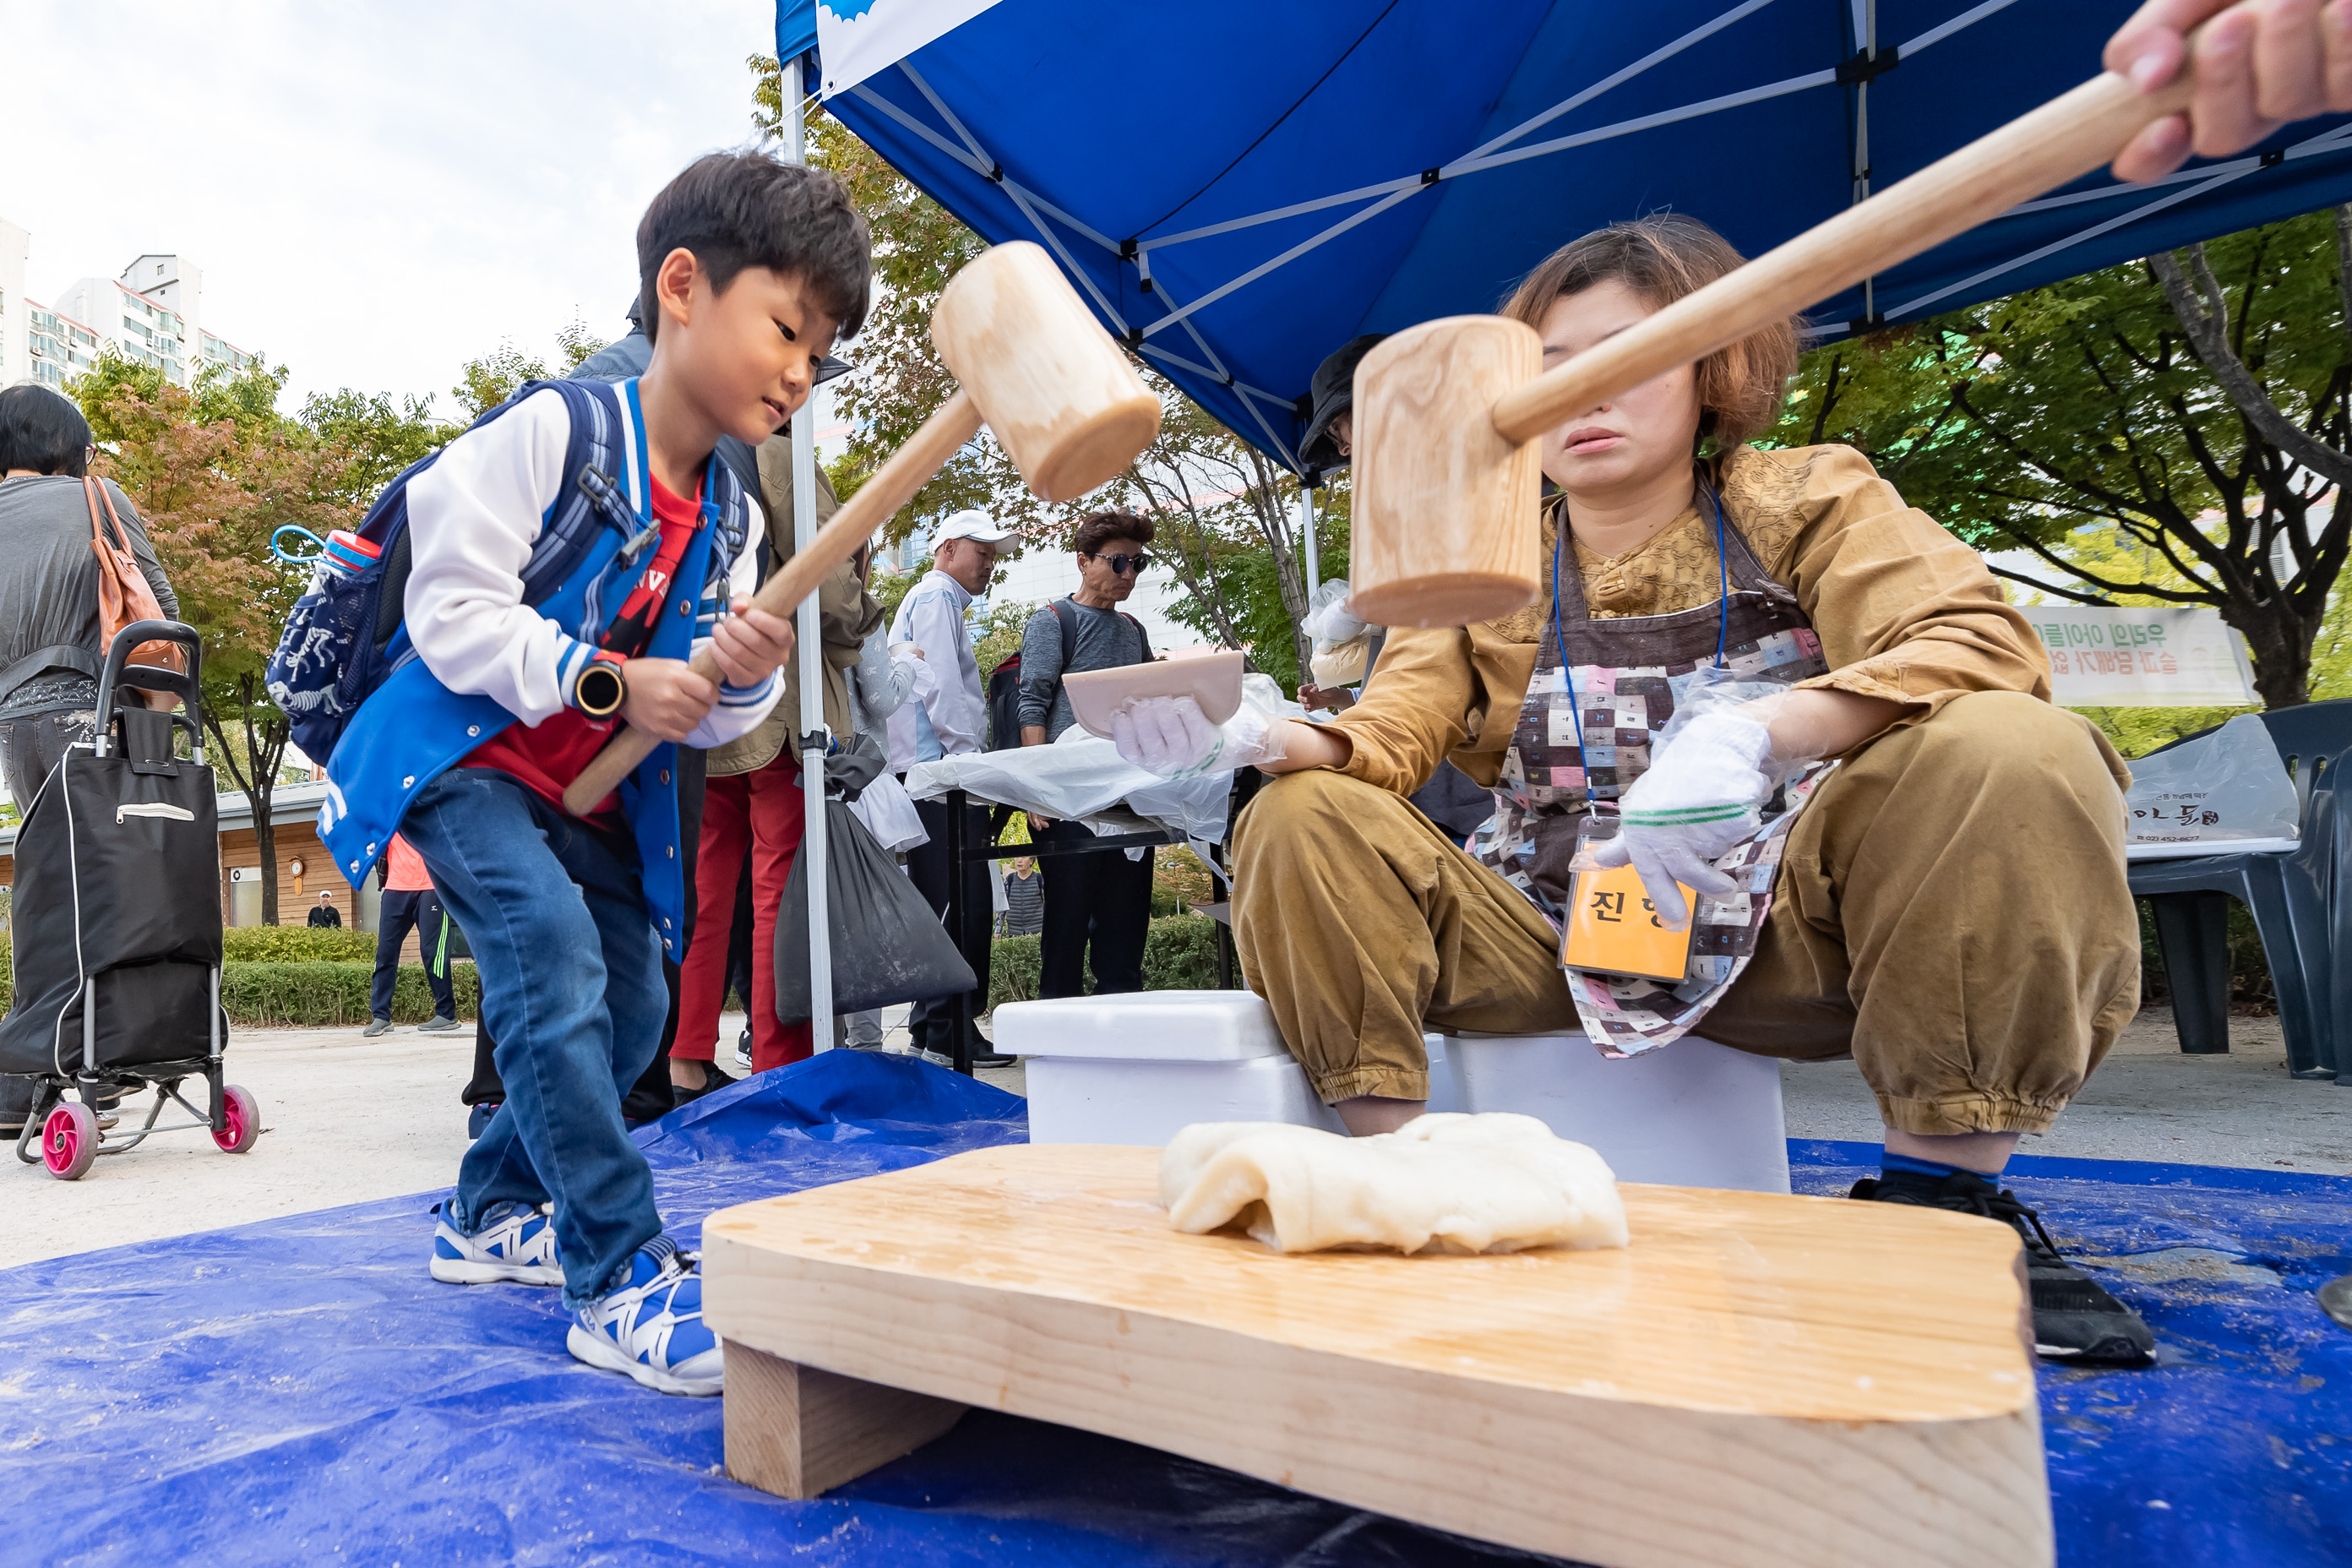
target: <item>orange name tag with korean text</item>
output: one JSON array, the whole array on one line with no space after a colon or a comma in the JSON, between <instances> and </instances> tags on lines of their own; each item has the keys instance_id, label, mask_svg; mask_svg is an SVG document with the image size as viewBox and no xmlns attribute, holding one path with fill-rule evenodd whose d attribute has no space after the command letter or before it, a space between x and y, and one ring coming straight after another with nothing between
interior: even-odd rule
<instances>
[{"instance_id":1,"label":"orange name tag with korean text","mask_svg":"<svg viewBox=\"0 0 2352 1568\"><path fill-rule=\"evenodd\" d=\"M1571 907L1564 933L1559 961L1563 967L1679 984L1686 975L1693 927L1672 931L1659 921L1635 867L1627 866L1577 871L1572 878ZM1690 910L1696 911L1699 899L1688 886L1678 884Z\"/></svg>"}]
</instances>

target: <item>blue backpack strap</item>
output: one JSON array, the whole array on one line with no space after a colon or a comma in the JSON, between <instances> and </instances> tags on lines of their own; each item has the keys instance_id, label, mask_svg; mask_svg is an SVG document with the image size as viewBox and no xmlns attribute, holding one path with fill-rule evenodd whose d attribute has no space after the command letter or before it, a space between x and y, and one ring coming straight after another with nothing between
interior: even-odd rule
<instances>
[{"instance_id":1,"label":"blue backpack strap","mask_svg":"<svg viewBox=\"0 0 2352 1568\"><path fill-rule=\"evenodd\" d=\"M613 384L562 379L526 383L503 406L510 406L541 389L555 389L566 403L570 429L561 485L522 572L523 603L534 606L543 602L574 570L603 527L615 528L625 539L638 531L638 515L629 498L622 434L623 409Z\"/></svg>"}]
</instances>

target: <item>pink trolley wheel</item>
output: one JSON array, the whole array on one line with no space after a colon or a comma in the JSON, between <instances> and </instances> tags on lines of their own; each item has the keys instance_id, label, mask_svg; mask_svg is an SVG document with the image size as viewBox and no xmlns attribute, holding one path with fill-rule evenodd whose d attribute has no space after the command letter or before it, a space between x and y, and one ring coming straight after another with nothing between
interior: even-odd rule
<instances>
[{"instance_id":1,"label":"pink trolley wheel","mask_svg":"<svg viewBox=\"0 0 2352 1568\"><path fill-rule=\"evenodd\" d=\"M88 1172L99 1151L100 1137L95 1114L81 1102L69 1100L58 1103L45 1120L42 1134L43 1164L52 1176L64 1181L78 1180Z\"/></svg>"},{"instance_id":2,"label":"pink trolley wheel","mask_svg":"<svg viewBox=\"0 0 2352 1568\"><path fill-rule=\"evenodd\" d=\"M257 1103L248 1090L240 1086L229 1084L223 1090L226 1128L213 1135L216 1146L226 1153L244 1153L251 1149L262 1131Z\"/></svg>"}]
</instances>

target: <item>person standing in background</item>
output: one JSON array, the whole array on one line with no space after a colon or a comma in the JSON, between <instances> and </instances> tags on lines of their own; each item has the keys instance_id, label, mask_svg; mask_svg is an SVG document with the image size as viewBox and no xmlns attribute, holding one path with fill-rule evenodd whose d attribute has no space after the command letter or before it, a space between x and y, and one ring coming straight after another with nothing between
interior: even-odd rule
<instances>
[{"instance_id":1,"label":"person standing in background","mask_svg":"<svg viewBox=\"0 0 2352 1568\"><path fill-rule=\"evenodd\" d=\"M376 956L371 993L371 1019L362 1037L375 1037L389 1030L401 952L410 931L415 929L435 1007L434 1016L419 1026L420 1032L439 1033L457 1028L456 1007L449 969L449 921L421 858L401 835L394 834L388 846L383 866ZM331 921L321 922L313 910L313 924L341 924L340 914L330 908Z\"/></svg>"},{"instance_id":2,"label":"person standing in background","mask_svg":"<svg viewBox=\"0 0 2352 1568\"><path fill-rule=\"evenodd\" d=\"M98 510L110 503L142 574L166 617L178 618L178 606L135 507L113 481L86 478L95 449L91 429L77 406L47 386L21 385L0 390L0 773L20 814L26 814L68 748L95 736L97 679L107 650L100 639L99 558L93 550ZM37 1091L30 1078L0 1078L0 1137L16 1138ZM60 912L17 908L17 921L49 919ZM100 1101L104 1110L120 1100L119 1093Z\"/></svg>"},{"instance_id":3,"label":"person standing in background","mask_svg":"<svg viewBox=\"0 0 2352 1568\"><path fill-rule=\"evenodd\" d=\"M965 619L974 598L987 589L1002 547L1015 535L984 511L972 509L953 513L941 524L933 544L934 567L907 595L892 626L891 643L913 645L937 680L918 680L907 708L916 763L976 752L986 743L987 713L984 691ZM915 803L929 841L909 852L908 872L932 908L945 918L955 871L948 860L948 806L943 799ZM983 861L962 867L966 931L950 933L982 984L971 996L971 1014L984 1010L991 956L991 879ZM953 1062L955 997L915 1003L908 1022L914 1046L938 1066ZM987 841L989 808L971 804L963 825L965 842L975 847ZM1008 1066L1014 1058L993 1052L973 1025L969 1044L977 1065Z\"/></svg>"},{"instance_id":4,"label":"person standing in background","mask_svg":"<svg viewBox=\"0 0 2352 1568\"><path fill-rule=\"evenodd\" d=\"M1043 879L1037 874L1034 857L1016 857L1003 879L1007 907L1001 920L1000 935L1007 937L1039 934L1042 931L1044 904Z\"/></svg>"},{"instance_id":5,"label":"person standing in background","mask_svg":"<svg viewBox=\"0 0 2352 1568\"><path fill-rule=\"evenodd\" d=\"M1024 628L1020 669L1021 744L1049 745L1075 722L1063 679L1064 673L1122 668L1152 661L1153 654L1140 623L1117 607L1129 597L1150 562L1144 549L1155 537L1155 525L1148 519L1120 511L1102 511L1082 519L1072 539L1082 584L1073 595L1036 611ZM1041 996L1047 998L1082 995L1090 959L1096 994L1140 992L1154 868L1148 852L1062 853L1043 876ZM1051 823L1032 815L1031 831L1038 843L1087 845L1095 836L1079 822Z\"/></svg>"},{"instance_id":6,"label":"person standing in background","mask_svg":"<svg viewBox=\"0 0 2352 1568\"><path fill-rule=\"evenodd\" d=\"M321 889L320 902L308 912L307 926L310 929L341 929L343 923L340 910L334 903L332 891Z\"/></svg>"}]
</instances>

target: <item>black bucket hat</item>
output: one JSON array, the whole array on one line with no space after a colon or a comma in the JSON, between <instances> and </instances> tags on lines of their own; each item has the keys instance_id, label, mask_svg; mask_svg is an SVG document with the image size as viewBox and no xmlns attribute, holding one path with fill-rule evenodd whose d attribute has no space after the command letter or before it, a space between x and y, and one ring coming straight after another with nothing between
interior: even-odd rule
<instances>
[{"instance_id":1,"label":"black bucket hat","mask_svg":"<svg viewBox=\"0 0 2352 1568\"><path fill-rule=\"evenodd\" d=\"M1354 337L1325 359L1314 373L1311 384L1312 412L1299 448L1300 460L1308 468L1326 471L1348 466L1349 460L1327 436L1331 420L1352 406L1352 380L1359 363L1389 334L1374 333Z\"/></svg>"}]
</instances>

